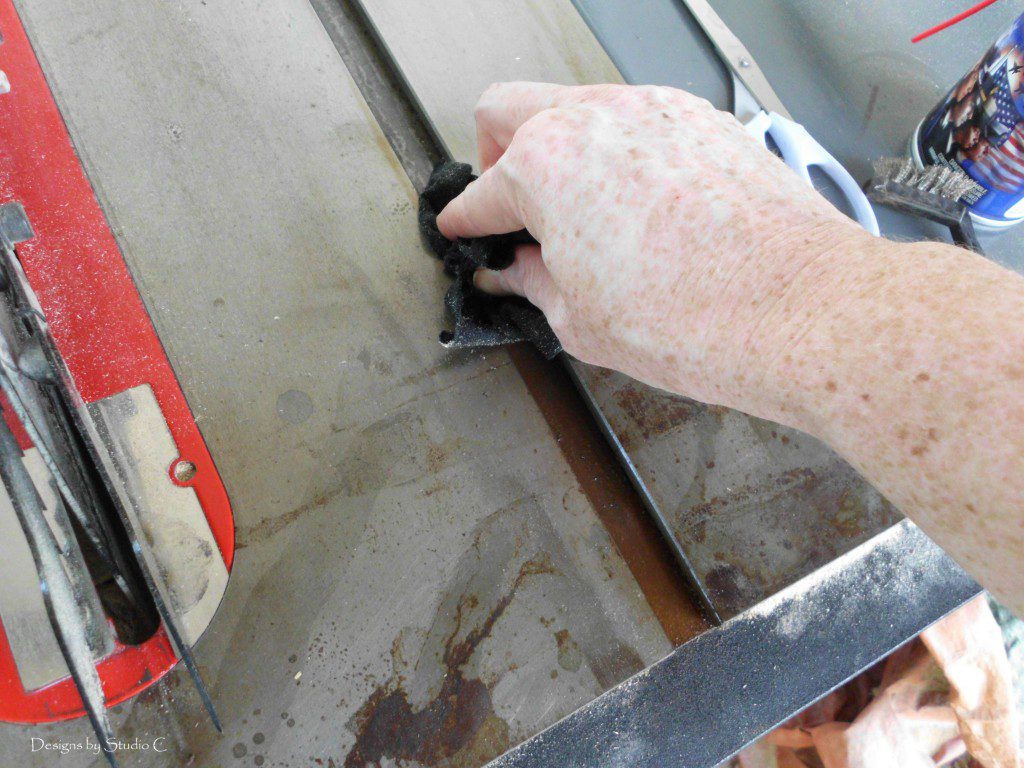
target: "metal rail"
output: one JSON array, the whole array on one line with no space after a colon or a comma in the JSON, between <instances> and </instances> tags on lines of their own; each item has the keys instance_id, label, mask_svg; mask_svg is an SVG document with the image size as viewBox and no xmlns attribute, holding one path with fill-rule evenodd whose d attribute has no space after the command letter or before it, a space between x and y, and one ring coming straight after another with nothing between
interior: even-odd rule
<instances>
[{"instance_id":1,"label":"metal rail","mask_svg":"<svg viewBox=\"0 0 1024 768\"><path fill-rule=\"evenodd\" d=\"M668 657L612 689L563 720L488 764L490 768L582 767L677 766L708 768L719 765L739 750L919 634L925 628L982 590L911 522L906 520L743 614L677 648Z\"/></svg>"}]
</instances>

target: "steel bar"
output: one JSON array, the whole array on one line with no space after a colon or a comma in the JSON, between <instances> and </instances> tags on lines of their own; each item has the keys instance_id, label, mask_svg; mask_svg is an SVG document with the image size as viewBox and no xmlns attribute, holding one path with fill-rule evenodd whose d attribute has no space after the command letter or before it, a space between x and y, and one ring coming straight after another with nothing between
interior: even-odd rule
<instances>
[{"instance_id":1,"label":"steel bar","mask_svg":"<svg viewBox=\"0 0 1024 768\"><path fill-rule=\"evenodd\" d=\"M638 765L708 768L719 765L751 742L903 644L939 618L981 592L979 587L915 526L905 521L863 544L751 610L677 648L670 655L489 764L489 768L625 768Z\"/></svg>"}]
</instances>

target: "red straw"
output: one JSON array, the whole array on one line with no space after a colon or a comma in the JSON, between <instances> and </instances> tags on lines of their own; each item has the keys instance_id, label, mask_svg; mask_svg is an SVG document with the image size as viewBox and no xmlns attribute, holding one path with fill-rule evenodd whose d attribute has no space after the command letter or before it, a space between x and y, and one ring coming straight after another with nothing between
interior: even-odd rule
<instances>
[{"instance_id":1,"label":"red straw","mask_svg":"<svg viewBox=\"0 0 1024 768\"><path fill-rule=\"evenodd\" d=\"M911 39L911 43L916 43L960 22L982 10L997 1L995 0L983 0L974 6L959 14L917 35Z\"/></svg>"}]
</instances>

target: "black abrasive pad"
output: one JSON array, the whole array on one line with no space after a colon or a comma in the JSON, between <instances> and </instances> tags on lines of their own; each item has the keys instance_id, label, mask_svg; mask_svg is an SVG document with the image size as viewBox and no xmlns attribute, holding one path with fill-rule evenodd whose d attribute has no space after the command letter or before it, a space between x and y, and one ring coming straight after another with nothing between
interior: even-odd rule
<instances>
[{"instance_id":1,"label":"black abrasive pad","mask_svg":"<svg viewBox=\"0 0 1024 768\"><path fill-rule=\"evenodd\" d=\"M449 241L437 230L436 215L475 178L468 164L445 161L435 167L419 201L419 226L432 250L443 263L445 273L453 279L444 297L445 304L454 319L454 329L440 333L440 342L447 348L461 348L503 345L525 340L531 342L549 359L554 358L563 349L540 310L520 297L491 296L475 289L472 282L473 273L480 267L499 271L513 264L515 245L537 242L524 230L515 233Z\"/></svg>"}]
</instances>

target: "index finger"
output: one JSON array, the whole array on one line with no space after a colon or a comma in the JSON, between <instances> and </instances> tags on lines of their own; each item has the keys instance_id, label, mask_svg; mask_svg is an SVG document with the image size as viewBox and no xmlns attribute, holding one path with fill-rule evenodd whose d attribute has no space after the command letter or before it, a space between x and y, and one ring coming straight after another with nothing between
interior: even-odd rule
<instances>
[{"instance_id":1,"label":"index finger","mask_svg":"<svg viewBox=\"0 0 1024 768\"><path fill-rule=\"evenodd\" d=\"M509 179L504 170L507 159L487 170L476 180L472 182L439 213L436 220L440 232L450 240L460 237L467 238L514 232L524 227L525 223L515 195L511 188Z\"/></svg>"},{"instance_id":2,"label":"index finger","mask_svg":"<svg viewBox=\"0 0 1024 768\"><path fill-rule=\"evenodd\" d=\"M483 92L475 108L477 139L481 171L485 171L494 165L508 147L515 133L521 125L540 112L558 105L570 87L548 83L520 82L502 82L493 84Z\"/></svg>"}]
</instances>

